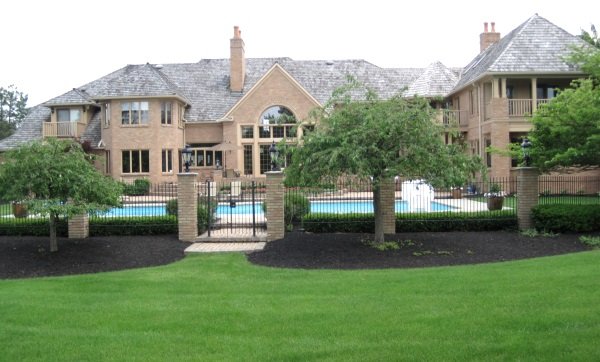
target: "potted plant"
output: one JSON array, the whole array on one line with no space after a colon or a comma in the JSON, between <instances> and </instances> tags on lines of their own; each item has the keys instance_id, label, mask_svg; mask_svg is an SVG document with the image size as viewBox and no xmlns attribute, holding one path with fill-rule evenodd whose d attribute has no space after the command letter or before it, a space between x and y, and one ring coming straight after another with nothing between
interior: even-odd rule
<instances>
[{"instance_id":1,"label":"potted plant","mask_svg":"<svg viewBox=\"0 0 600 362\"><path fill-rule=\"evenodd\" d=\"M26 218L28 215L28 211L26 205L23 203L15 201L13 201L12 204L12 210L14 217L19 218Z\"/></svg>"},{"instance_id":2,"label":"potted plant","mask_svg":"<svg viewBox=\"0 0 600 362\"><path fill-rule=\"evenodd\" d=\"M489 188L489 192L484 194L487 199L487 206L489 211L497 210L501 210L503 206L504 198L505 193L502 191L501 186L497 183L492 183Z\"/></svg>"}]
</instances>

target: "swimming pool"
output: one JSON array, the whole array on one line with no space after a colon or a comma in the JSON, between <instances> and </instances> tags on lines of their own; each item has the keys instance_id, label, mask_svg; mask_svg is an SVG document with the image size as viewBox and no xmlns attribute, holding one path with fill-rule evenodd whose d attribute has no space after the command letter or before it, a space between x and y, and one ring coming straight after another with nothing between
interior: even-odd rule
<instances>
[{"instance_id":1,"label":"swimming pool","mask_svg":"<svg viewBox=\"0 0 600 362\"><path fill-rule=\"evenodd\" d=\"M369 213L374 213L372 201L368 200L344 200L342 201L312 201L310 205L310 213L317 213L354 214ZM121 208L114 208L102 215L109 217L161 216L167 214L164 203L154 205L127 205ZM228 203L222 203L217 206L216 213L217 217L228 215L252 215L252 203L236 203L234 207ZM407 201L400 200L396 200L395 205L395 213L410 212ZM456 208L433 201L430 206L430 211L448 211ZM262 203L256 203L254 206L254 211L256 215L263 215Z\"/></svg>"}]
</instances>

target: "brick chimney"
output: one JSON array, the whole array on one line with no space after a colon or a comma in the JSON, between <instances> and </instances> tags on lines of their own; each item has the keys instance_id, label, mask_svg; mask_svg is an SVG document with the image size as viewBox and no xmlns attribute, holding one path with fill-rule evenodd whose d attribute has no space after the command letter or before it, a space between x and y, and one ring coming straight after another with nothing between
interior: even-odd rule
<instances>
[{"instance_id":1,"label":"brick chimney","mask_svg":"<svg viewBox=\"0 0 600 362\"><path fill-rule=\"evenodd\" d=\"M484 21L484 32L480 34L480 52L482 52L486 49L491 45L498 42L501 38L500 33L495 31L495 22L491 22L491 31L488 31L488 23Z\"/></svg>"},{"instance_id":2,"label":"brick chimney","mask_svg":"<svg viewBox=\"0 0 600 362\"><path fill-rule=\"evenodd\" d=\"M242 92L243 90L245 78L245 47L243 39L241 37L241 32L238 26L234 26L234 35L232 39L230 39L230 90L233 92Z\"/></svg>"}]
</instances>

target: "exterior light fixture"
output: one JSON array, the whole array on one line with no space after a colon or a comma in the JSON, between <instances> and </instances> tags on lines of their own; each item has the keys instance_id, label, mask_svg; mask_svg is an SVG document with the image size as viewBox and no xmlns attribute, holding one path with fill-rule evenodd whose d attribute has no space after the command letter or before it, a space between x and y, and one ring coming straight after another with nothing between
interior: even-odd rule
<instances>
[{"instance_id":1,"label":"exterior light fixture","mask_svg":"<svg viewBox=\"0 0 600 362\"><path fill-rule=\"evenodd\" d=\"M188 173L190 172L189 167L192 163L192 151L189 147L189 145L186 145L184 149L181 152L183 160L185 167L185 172Z\"/></svg>"},{"instance_id":2,"label":"exterior light fixture","mask_svg":"<svg viewBox=\"0 0 600 362\"><path fill-rule=\"evenodd\" d=\"M279 167L277 165L277 159L279 155L279 151L278 151L275 143L274 140L272 144L269 148L269 153L271 161L271 171L279 171Z\"/></svg>"},{"instance_id":3,"label":"exterior light fixture","mask_svg":"<svg viewBox=\"0 0 600 362\"><path fill-rule=\"evenodd\" d=\"M530 150L532 143L525 137L522 142L521 147L523 154L523 158L525 167L529 167L531 163Z\"/></svg>"}]
</instances>

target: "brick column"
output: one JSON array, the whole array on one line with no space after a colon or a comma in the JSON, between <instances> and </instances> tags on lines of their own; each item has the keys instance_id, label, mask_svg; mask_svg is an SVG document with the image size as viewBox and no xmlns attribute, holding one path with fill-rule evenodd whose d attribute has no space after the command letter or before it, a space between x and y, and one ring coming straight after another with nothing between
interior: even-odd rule
<instances>
[{"instance_id":1,"label":"brick column","mask_svg":"<svg viewBox=\"0 0 600 362\"><path fill-rule=\"evenodd\" d=\"M381 205L384 221L383 219L384 234L395 234L395 182L393 178L381 180L380 187L381 194L380 207Z\"/></svg>"},{"instance_id":2,"label":"brick column","mask_svg":"<svg viewBox=\"0 0 600 362\"><path fill-rule=\"evenodd\" d=\"M177 197L178 199L178 220L179 240L184 241L195 241L198 235L197 216L198 197L195 184L198 173L180 173L177 175L178 179Z\"/></svg>"},{"instance_id":3,"label":"brick column","mask_svg":"<svg viewBox=\"0 0 600 362\"><path fill-rule=\"evenodd\" d=\"M537 168L529 167L522 167L517 169L517 208L518 226L520 230L524 230L533 228L532 214L531 209L538 204L539 193L538 176L538 172Z\"/></svg>"},{"instance_id":4,"label":"brick column","mask_svg":"<svg viewBox=\"0 0 600 362\"><path fill-rule=\"evenodd\" d=\"M267 217L267 240L271 241L280 239L284 237L285 233L284 206L284 198L283 173L280 171L271 171L266 173L266 197L265 201L267 206L266 219Z\"/></svg>"},{"instance_id":5,"label":"brick column","mask_svg":"<svg viewBox=\"0 0 600 362\"><path fill-rule=\"evenodd\" d=\"M89 217L87 213L81 214L73 216L68 219L68 239L83 239L89 237Z\"/></svg>"}]
</instances>

